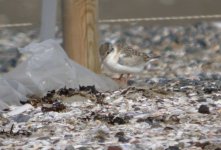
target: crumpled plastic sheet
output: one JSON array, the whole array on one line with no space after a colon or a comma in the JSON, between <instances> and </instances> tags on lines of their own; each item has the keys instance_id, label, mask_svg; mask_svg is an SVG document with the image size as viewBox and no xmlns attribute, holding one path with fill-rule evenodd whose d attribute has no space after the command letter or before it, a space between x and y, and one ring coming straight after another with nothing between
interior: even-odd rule
<instances>
[{"instance_id":1,"label":"crumpled plastic sheet","mask_svg":"<svg viewBox=\"0 0 221 150\"><path fill-rule=\"evenodd\" d=\"M118 87L116 83L108 78L103 76L100 76L81 66L68 58L66 54L59 44L52 40L48 40L41 43L33 43L19 50L23 54L28 58L20 64L13 70L3 76L0 80L0 109L4 108L9 105L18 105L20 100L25 100L27 95L33 95L42 96L46 94L50 90L61 88L66 86L68 88L78 88L80 84L82 86L94 85L98 90L105 91L117 89Z\"/></svg>"}]
</instances>

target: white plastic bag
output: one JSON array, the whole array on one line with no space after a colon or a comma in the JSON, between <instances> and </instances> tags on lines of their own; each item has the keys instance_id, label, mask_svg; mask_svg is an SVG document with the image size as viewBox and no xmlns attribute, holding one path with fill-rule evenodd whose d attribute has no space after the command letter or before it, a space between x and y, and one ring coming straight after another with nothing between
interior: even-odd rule
<instances>
[{"instance_id":1,"label":"white plastic bag","mask_svg":"<svg viewBox=\"0 0 221 150\"><path fill-rule=\"evenodd\" d=\"M102 77L96 74L74 62L70 60L62 48L54 40L48 40L41 43L37 43L31 44L20 50L20 52L27 56L27 60L18 65L15 69L8 73L4 75L0 82L4 83L8 88L4 89L3 84L0 88L0 98L3 104L0 103L0 105L9 104L18 104L20 99L24 99L26 95L35 95L42 96L47 93L47 91L64 87L77 88L81 85L94 85L99 90L104 91L117 89L118 87L116 83L108 78Z\"/></svg>"}]
</instances>

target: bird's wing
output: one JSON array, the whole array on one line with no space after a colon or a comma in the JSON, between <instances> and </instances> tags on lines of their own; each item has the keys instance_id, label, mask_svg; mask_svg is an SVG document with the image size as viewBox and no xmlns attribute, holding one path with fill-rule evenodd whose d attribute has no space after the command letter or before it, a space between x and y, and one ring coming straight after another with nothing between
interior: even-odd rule
<instances>
[{"instance_id":1,"label":"bird's wing","mask_svg":"<svg viewBox=\"0 0 221 150\"><path fill-rule=\"evenodd\" d=\"M118 61L119 64L132 67L141 66L145 65L146 61L148 61L149 56L142 52L133 50L134 49L124 49L120 51L122 52L121 53Z\"/></svg>"},{"instance_id":2,"label":"bird's wing","mask_svg":"<svg viewBox=\"0 0 221 150\"><path fill-rule=\"evenodd\" d=\"M125 47L120 50L120 56L118 62L119 64L131 67L142 66L143 66L148 62L152 62L150 61L158 59L161 57L159 56L153 55L153 54L151 55L141 51L133 49L129 47Z\"/></svg>"}]
</instances>

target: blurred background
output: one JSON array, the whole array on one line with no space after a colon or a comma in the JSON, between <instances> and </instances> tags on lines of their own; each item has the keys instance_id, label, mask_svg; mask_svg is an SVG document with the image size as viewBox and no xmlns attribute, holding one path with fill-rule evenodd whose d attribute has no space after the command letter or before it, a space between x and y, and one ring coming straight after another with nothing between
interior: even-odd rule
<instances>
[{"instance_id":1,"label":"blurred background","mask_svg":"<svg viewBox=\"0 0 221 150\"><path fill-rule=\"evenodd\" d=\"M207 49L213 49L208 52L214 52L215 55L220 52L221 34L219 26L220 18L208 19L193 19L159 21L116 23L98 23L99 39L100 42L107 41L115 41L119 39L125 39L129 45L135 45L135 48L140 48L148 51L148 49L155 50L164 55L171 55L172 52L180 57L188 53L192 54L198 52L199 58L195 59L197 61L189 65L204 66L206 64L211 65L210 59L208 59L214 55L204 55L205 51L200 56L198 50ZM7 72L19 62L20 55L17 50L18 48L23 47L32 42L38 41L40 36L42 4L43 0L0 0L0 72ZM165 17L178 16L218 15L221 14L221 0L138 0L99 0L99 20L110 19L139 18ZM61 4L61 0L57 0L56 29L55 37L58 42L62 43L62 21L63 17ZM215 64L215 70L219 69L220 58L217 58ZM205 57L205 62L199 62L201 58ZM13 27L13 24L24 24L20 26ZM171 63L171 60L165 60L164 63ZM189 58L182 61L190 62ZM177 60L172 62L177 65ZM180 51L172 51L176 49L182 50ZM187 71L186 68L181 71ZM169 70L174 67L167 68ZM176 76L177 72L173 74Z\"/></svg>"},{"instance_id":2,"label":"blurred background","mask_svg":"<svg viewBox=\"0 0 221 150\"><path fill-rule=\"evenodd\" d=\"M180 16L199 15L210 15L217 14L221 13L220 7L221 5L221 1L219 0L176 0L99 0L99 19L107 19L130 18L156 17ZM41 6L42 0L16 0L16 2L12 0L0 0L0 24L17 23L22 23L27 22L32 23L33 27L38 27L40 24ZM61 0L58 0L58 13L57 22L59 26L61 23ZM176 21L176 23L185 22L191 22L189 21ZM171 21L166 21L166 23L171 23Z\"/></svg>"}]
</instances>

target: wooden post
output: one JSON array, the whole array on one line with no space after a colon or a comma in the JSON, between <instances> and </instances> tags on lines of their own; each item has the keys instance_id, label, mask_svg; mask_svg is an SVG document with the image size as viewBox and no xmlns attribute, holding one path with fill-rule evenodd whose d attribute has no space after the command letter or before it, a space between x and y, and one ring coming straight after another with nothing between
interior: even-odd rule
<instances>
[{"instance_id":1,"label":"wooden post","mask_svg":"<svg viewBox=\"0 0 221 150\"><path fill-rule=\"evenodd\" d=\"M97 29L97 18L98 0L64 0L62 1L63 5L63 26L64 48L69 56L71 58L75 61L84 66L90 69L95 72L100 72L100 67L98 53L98 47L97 43L98 38Z\"/></svg>"}]
</instances>

